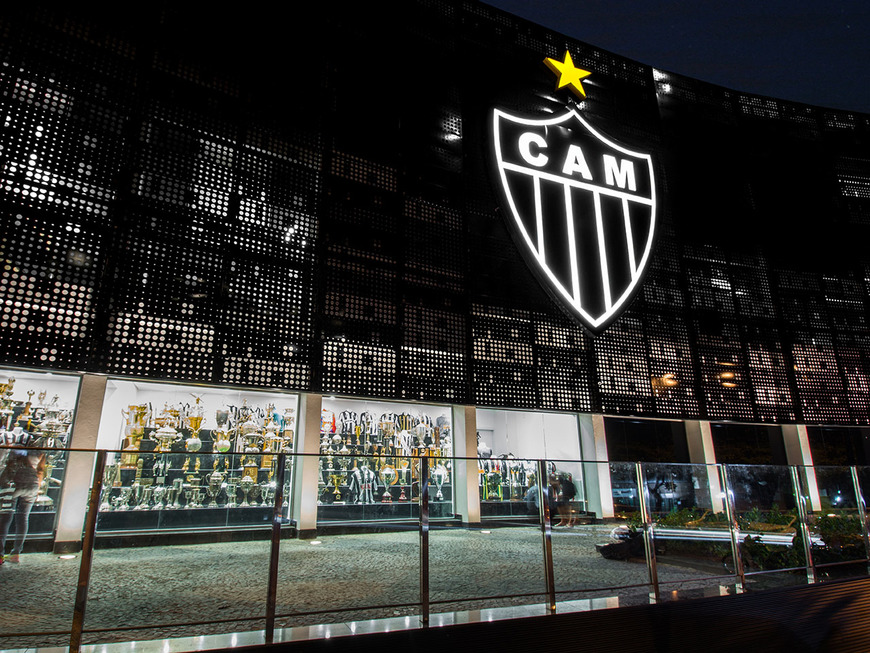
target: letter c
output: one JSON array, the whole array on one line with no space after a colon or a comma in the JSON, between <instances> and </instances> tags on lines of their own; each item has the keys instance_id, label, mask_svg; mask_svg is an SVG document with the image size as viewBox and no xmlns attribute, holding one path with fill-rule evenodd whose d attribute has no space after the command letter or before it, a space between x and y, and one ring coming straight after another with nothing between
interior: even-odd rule
<instances>
[{"instance_id":1,"label":"letter c","mask_svg":"<svg viewBox=\"0 0 870 653\"><path fill-rule=\"evenodd\" d=\"M535 145L537 150L543 150L547 148L547 143L543 136L533 132L525 132L519 138L518 142L519 152L524 161L530 165L537 167L542 167L546 165L548 161L548 157L540 151L536 153L532 153L532 145Z\"/></svg>"}]
</instances>

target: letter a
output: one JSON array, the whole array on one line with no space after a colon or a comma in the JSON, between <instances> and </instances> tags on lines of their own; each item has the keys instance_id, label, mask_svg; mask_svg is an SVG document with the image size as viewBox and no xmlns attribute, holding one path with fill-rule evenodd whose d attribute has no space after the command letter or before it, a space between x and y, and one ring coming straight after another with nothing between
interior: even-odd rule
<instances>
[{"instance_id":1,"label":"letter a","mask_svg":"<svg viewBox=\"0 0 870 653\"><path fill-rule=\"evenodd\" d=\"M563 173L569 176L576 172L580 173L585 180L592 180L592 175L589 168L582 150L579 146L572 144L569 147L562 170Z\"/></svg>"}]
</instances>

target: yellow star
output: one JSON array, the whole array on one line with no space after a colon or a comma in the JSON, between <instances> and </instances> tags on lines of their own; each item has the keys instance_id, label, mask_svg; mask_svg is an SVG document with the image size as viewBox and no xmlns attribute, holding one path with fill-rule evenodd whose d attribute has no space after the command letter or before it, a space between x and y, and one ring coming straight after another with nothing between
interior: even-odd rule
<instances>
[{"instance_id":1,"label":"yellow star","mask_svg":"<svg viewBox=\"0 0 870 653\"><path fill-rule=\"evenodd\" d=\"M557 85L557 89L570 86L572 91L579 96L585 98L586 93L580 81L591 75L591 72L575 67L569 52L566 50L564 61L560 61L550 58L544 60L545 65L553 72L560 76Z\"/></svg>"}]
</instances>

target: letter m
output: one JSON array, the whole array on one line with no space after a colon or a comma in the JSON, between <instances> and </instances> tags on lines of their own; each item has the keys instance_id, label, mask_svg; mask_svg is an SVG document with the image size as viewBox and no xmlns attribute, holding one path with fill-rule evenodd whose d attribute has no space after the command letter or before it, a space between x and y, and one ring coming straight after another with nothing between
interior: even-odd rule
<instances>
[{"instance_id":1,"label":"letter m","mask_svg":"<svg viewBox=\"0 0 870 653\"><path fill-rule=\"evenodd\" d=\"M621 189L625 189L627 185L630 191L637 191L636 186L634 164L631 160L621 158L618 164L617 159L612 155L605 154L603 157L606 184L612 186L616 185Z\"/></svg>"}]
</instances>

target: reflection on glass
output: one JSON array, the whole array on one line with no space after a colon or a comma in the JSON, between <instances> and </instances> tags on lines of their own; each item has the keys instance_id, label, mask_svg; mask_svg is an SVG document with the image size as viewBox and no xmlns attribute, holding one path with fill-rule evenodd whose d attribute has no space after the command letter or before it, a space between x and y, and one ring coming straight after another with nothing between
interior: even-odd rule
<instances>
[{"instance_id":1,"label":"reflection on glass","mask_svg":"<svg viewBox=\"0 0 870 653\"><path fill-rule=\"evenodd\" d=\"M867 558L867 554L856 492L850 467L823 466L805 470L801 479L804 493L810 499L807 503L808 526L812 542L812 552L813 562L817 569L853 560L862 561ZM847 565L827 568L819 572L822 579L855 575L863 571Z\"/></svg>"},{"instance_id":2,"label":"reflection on glass","mask_svg":"<svg viewBox=\"0 0 870 653\"><path fill-rule=\"evenodd\" d=\"M758 589L791 583L780 578L772 577L758 573L788 569L800 581L806 579L804 545L801 538L797 505L789 468L780 466L746 465L727 465L726 470L729 486L733 496L739 533L739 543L748 585ZM733 568L733 560L727 559L726 566Z\"/></svg>"},{"instance_id":3,"label":"reflection on glass","mask_svg":"<svg viewBox=\"0 0 870 653\"><path fill-rule=\"evenodd\" d=\"M650 517L652 521L659 580L667 591L685 594L691 590L702 591L704 584L691 580L733 574L722 562L732 552L730 527L720 481L718 465L646 464L642 467L646 495L649 499ZM719 583L730 583L721 579Z\"/></svg>"}]
</instances>

